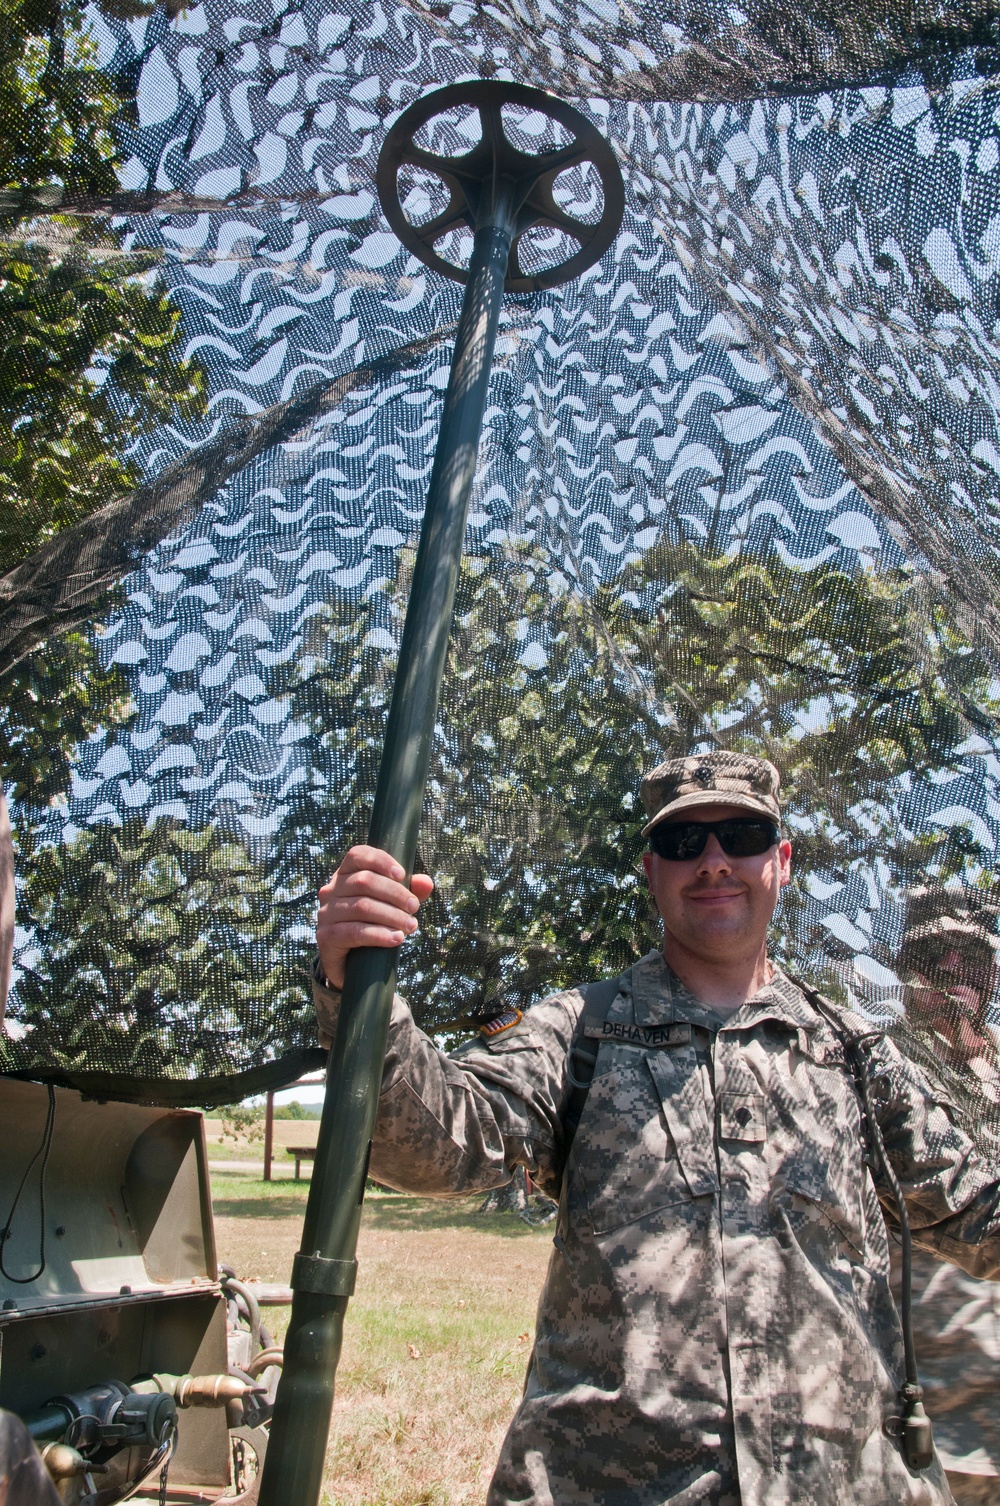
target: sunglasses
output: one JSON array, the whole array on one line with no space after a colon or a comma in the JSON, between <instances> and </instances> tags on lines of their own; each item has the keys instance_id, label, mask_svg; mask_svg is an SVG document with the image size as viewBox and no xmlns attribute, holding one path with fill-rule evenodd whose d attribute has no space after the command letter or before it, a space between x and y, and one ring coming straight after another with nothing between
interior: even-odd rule
<instances>
[{"instance_id":1,"label":"sunglasses","mask_svg":"<svg viewBox=\"0 0 1000 1506\"><path fill-rule=\"evenodd\" d=\"M685 822L663 823L653 828L649 835L650 849L662 858L672 861L683 861L700 857L704 851L710 834L714 833L725 855L736 858L757 856L766 852L780 841L780 828L770 819L752 818L731 818L714 822Z\"/></svg>"}]
</instances>

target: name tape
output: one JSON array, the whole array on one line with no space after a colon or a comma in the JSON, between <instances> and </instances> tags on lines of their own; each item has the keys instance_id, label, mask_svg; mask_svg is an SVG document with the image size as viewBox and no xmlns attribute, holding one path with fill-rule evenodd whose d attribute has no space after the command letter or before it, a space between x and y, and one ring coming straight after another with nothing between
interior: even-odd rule
<instances>
[{"instance_id":1,"label":"name tape","mask_svg":"<svg viewBox=\"0 0 1000 1506\"><path fill-rule=\"evenodd\" d=\"M589 1038L614 1041L642 1047L669 1047L689 1044L692 1038L692 1027L688 1022L680 1021L661 1024L641 1025L603 1019L593 1020L588 1018L585 1022L584 1035Z\"/></svg>"}]
</instances>

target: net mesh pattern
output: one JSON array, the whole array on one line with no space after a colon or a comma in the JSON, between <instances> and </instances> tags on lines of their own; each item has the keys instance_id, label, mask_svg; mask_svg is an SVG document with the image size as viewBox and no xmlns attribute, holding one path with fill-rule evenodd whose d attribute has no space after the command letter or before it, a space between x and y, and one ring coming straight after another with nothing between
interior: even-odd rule
<instances>
[{"instance_id":1,"label":"net mesh pattern","mask_svg":"<svg viewBox=\"0 0 1000 1506\"><path fill-rule=\"evenodd\" d=\"M656 941L640 868L638 777L661 758L720 747L766 754L780 767L796 869L773 936L778 958L893 1031L915 1058L943 1072L979 1135L996 1135L995 1003L998 681L1000 130L998 16L989 5L849 7L534 5L263 5L211 1L177 12L108 5L10 34L43 83L56 31L82 97L109 101L103 159L88 166L81 141L48 173L8 152L0 194L1 314L11 361L5 392L0 665L18 873L16 976L0 1052L3 1069L176 1102L226 1102L316 1062L308 977L316 888L367 821L461 291L420 266L387 230L373 188L386 123L425 90L468 77L508 77L572 97L614 144L627 182L625 224L600 266L559 290L505 300L418 859L438 882L420 937L401 955L401 981L422 1026L449 1041L508 1001L622 969ZM435 127L440 147L467 150L473 128L460 113ZM546 143L542 118L513 112L507 127L524 145ZM581 215L593 211L593 187L581 173L562 189ZM413 183L409 209L426 213L427 184Z\"/></svg>"}]
</instances>

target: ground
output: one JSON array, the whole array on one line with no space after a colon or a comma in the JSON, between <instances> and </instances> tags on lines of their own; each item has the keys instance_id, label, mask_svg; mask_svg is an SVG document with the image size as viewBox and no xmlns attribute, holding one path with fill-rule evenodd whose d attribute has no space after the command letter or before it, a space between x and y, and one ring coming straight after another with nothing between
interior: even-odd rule
<instances>
[{"instance_id":1,"label":"ground","mask_svg":"<svg viewBox=\"0 0 1000 1506\"><path fill-rule=\"evenodd\" d=\"M443 1201L374 1192L367 1195L358 1252L358 1285L348 1311L327 1466L324 1506L468 1506L482 1502L502 1437L520 1395L531 1342L538 1295L550 1251L552 1229L530 1229L513 1214L479 1215L480 1198ZM287 1283L300 1229L308 1184L264 1183L257 1174L218 1169L212 1173L218 1255L245 1277ZM283 1332L288 1310L271 1309L264 1320L278 1337Z\"/></svg>"}]
</instances>

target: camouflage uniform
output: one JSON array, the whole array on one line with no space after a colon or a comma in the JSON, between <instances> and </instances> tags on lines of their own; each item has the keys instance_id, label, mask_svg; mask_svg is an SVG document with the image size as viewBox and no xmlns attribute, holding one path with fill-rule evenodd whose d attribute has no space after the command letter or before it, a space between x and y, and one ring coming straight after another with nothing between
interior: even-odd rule
<instances>
[{"instance_id":1,"label":"camouflage uniform","mask_svg":"<svg viewBox=\"0 0 1000 1506\"><path fill-rule=\"evenodd\" d=\"M489 1506L672 1506L705 1501L722 1506L895 1506L951 1500L939 1462L921 1475L910 1473L889 1436L903 1367L901 1334L888 1283L888 1241L876 1193L864 1166L859 1106L837 1031L782 974L724 1022L688 994L656 952L626 973L603 1027L596 1071L564 1175L562 1118L571 1091L566 1063L584 1000L574 989L541 1001L511 1028L445 1057L416 1028L402 1000L395 1002L371 1172L377 1180L411 1192L440 1196L501 1185L520 1163L561 1205L523 1399L505 1441L488 1497ZM883 1040L872 1051L883 1134L907 1196L917 1240L980 1276L1000 1271L1000 1187L919 1073ZM320 989L317 1008L328 1025L337 999Z\"/></svg>"},{"instance_id":2,"label":"camouflage uniform","mask_svg":"<svg viewBox=\"0 0 1000 1506\"><path fill-rule=\"evenodd\" d=\"M912 1290L915 1344L927 1410L933 1421L936 1447L958 1506L1000 1506L1000 1284L980 1281L924 1252L914 1250ZM899 1300L899 1253L893 1246L891 1282Z\"/></svg>"}]
</instances>

